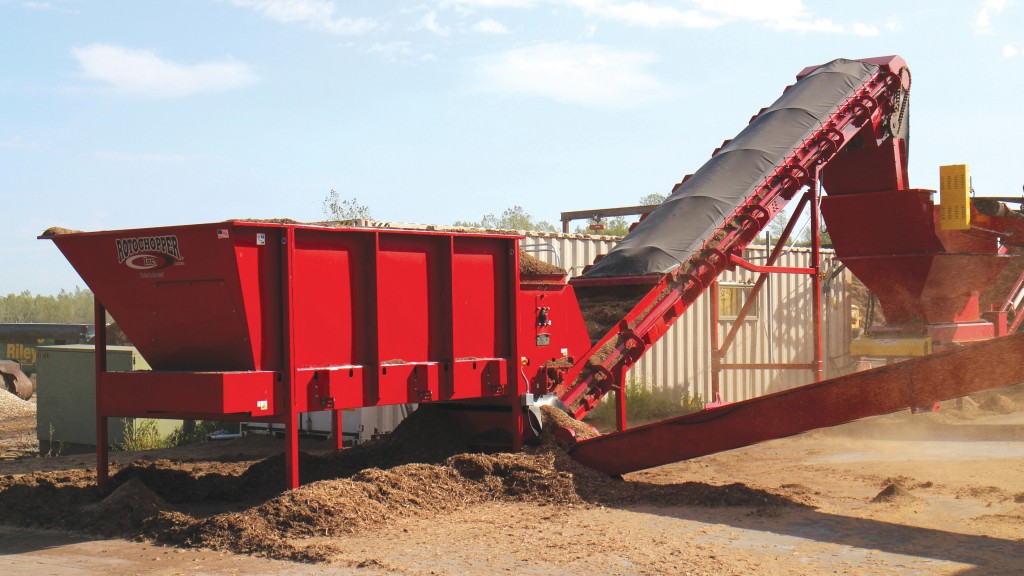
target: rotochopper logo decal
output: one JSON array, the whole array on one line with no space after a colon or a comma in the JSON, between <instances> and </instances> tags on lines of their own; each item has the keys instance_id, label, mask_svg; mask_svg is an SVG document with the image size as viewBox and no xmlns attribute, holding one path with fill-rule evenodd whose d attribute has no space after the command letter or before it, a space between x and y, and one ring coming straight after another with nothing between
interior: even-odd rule
<instances>
[{"instance_id":1,"label":"rotochopper logo decal","mask_svg":"<svg viewBox=\"0 0 1024 576\"><path fill-rule=\"evenodd\" d=\"M144 237L115 239L119 263L123 263L131 268L139 270L152 270L165 268L183 260L179 249L178 240L175 235Z\"/></svg>"}]
</instances>

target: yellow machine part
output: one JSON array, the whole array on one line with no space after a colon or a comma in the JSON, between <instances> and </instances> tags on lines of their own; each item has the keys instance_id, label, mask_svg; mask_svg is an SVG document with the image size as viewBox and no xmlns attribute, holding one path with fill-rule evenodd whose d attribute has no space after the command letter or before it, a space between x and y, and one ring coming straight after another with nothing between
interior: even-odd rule
<instances>
[{"instance_id":1,"label":"yellow machine part","mask_svg":"<svg viewBox=\"0 0 1024 576\"><path fill-rule=\"evenodd\" d=\"M970 178L968 165L964 164L940 166L940 230L965 230L970 228Z\"/></svg>"},{"instance_id":2,"label":"yellow machine part","mask_svg":"<svg viewBox=\"0 0 1024 576\"><path fill-rule=\"evenodd\" d=\"M876 338L863 336L852 341L850 351L852 356L901 357L914 357L932 354L932 339L928 336L913 338Z\"/></svg>"}]
</instances>

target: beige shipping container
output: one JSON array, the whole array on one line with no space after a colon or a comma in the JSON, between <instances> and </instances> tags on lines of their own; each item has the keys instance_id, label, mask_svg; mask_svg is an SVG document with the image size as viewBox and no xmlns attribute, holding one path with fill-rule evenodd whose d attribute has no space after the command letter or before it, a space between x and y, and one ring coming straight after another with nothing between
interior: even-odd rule
<instances>
[{"instance_id":1,"label":"beige shipping container","mask_svg":"<svg viewBox=\"0 0 1024 576\"><path fill-rule=\"evenodd\" d=\"M757 297L756 307L739 329L735 340L723 359L724 363L810 363L813 359L812 279L807 275L771 274ZM708 399L712 398L710 296L706 292L643 357L629 372L629 376L641 379L649 387ZM852 372L850 353L850 303L847 295L851 276L829 250L822 250L822 267L825 277L822 288L825 378ZM527 232L521 243L522 250L547 262L559 265L569 271L570 277L578 275L597 255L606 253L619 241L617 237L574 234ZM720 391L724 401L738 401L813 382L813 373L806 369L726 369L720 373ZM719 337L723 339L735 322L727 313L735 310L749 291L759 274L737 268L720 275L720 304ZM810 248L787 248L777 263L780 267L810 267ZM753 246L744 251L744 259L762 265L769 251L763 246Z\"/></svg>"}]
</instances>

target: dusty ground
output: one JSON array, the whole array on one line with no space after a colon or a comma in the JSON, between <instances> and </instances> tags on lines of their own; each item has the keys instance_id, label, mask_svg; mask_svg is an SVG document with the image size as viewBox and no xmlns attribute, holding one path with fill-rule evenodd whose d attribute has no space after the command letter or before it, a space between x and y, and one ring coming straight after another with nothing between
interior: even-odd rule
<instances>
[{"instance_id":1,"label":"dusty ground","mask_svg":"<svg viewBox=\"0 0 1024 576\"><path fill-rule=\"evenodd\" d=\"M211 507L205 517L233 519L228 531L242 535L254 524L301 505L321 519L337 511L343 518L337 523L322 523L333 531L328 537L278 525L288 545L324 553L315 570L327 574L915 574L1024 575L1024 393L1016 391L948 404L938 414L896 414L633 474L622 482L598 479L559 461L544 461L540 455L495 460L466 458L453 464L396 468L361 480L370 490L353 500L353 480L330 480L303 488L290 499L272 498ZM0 574L305 574L310 565L200 548L172 546L11 525L0 527ZM0 495L12 485L26 486L16 502L0 499L0 522L19 524L20 504L37 497L70 511L84 501L112 503L114 496L87 495L89 456L0 460ZM151 454L119 455L118 463L145 479L140 470L189 470L192 476L178 478L183 494L201 485L189 479L199 473L241 474L252 463L280 448L273 440L264 438ZM203 519L202 505L184 503L166 505ZM99 508L109 517L132 513L127 508ZM218 534L215 545L234 547L232 535ZM502 467L486 474L468 464ZM130 466L139 455L150 460ZM273 556L285 549L267 546ZM218 452L222 463L208 462Z\"/></svg>"}]
</instances>

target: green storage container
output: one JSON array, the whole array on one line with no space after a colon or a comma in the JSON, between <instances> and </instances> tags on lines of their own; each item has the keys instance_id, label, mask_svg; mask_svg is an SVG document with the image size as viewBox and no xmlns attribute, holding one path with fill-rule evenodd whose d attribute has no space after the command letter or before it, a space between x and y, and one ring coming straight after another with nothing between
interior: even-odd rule
<instances>
[{"instance_id":1,"label":"green storage container","mask_svg":"<svg viewBox=\"0 0 1024 576\"><path fill-rule=\"evenodd\" d=\"M95 412L95 353L92 345L40 346L37 361L37 433L41 453L80 453L95 450L96 439ZM125 444L125 432L135 426L155 426L157 435L166 437L182 424L181 420L156 420L143 422L139 419L109 418L109 438L112 445L117 446ZM149 366L135 348L130 346L107 346L107 371L150 370Z\"/></svg>"}]
</instances>

